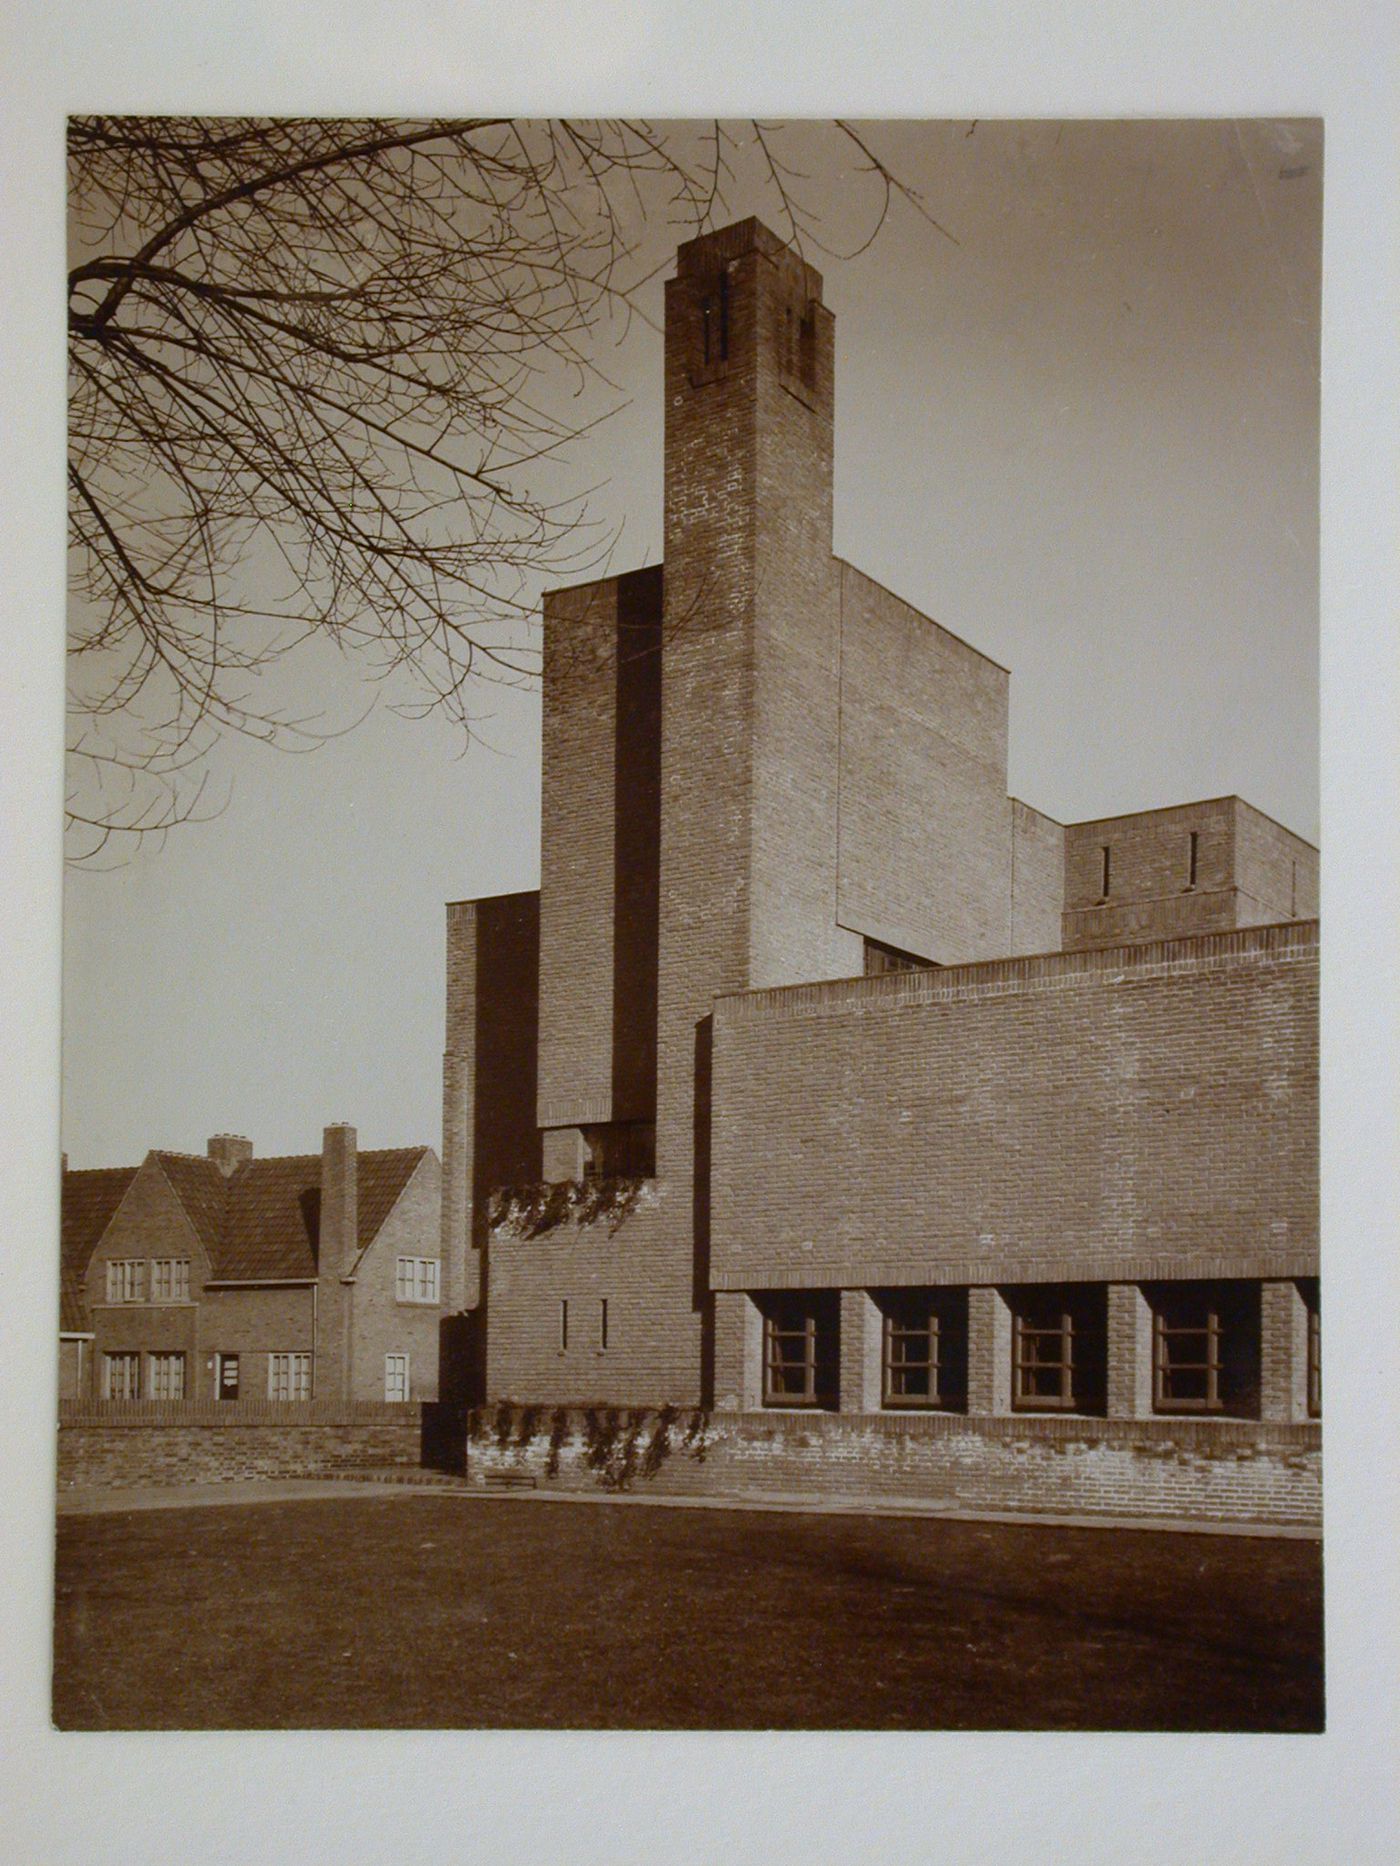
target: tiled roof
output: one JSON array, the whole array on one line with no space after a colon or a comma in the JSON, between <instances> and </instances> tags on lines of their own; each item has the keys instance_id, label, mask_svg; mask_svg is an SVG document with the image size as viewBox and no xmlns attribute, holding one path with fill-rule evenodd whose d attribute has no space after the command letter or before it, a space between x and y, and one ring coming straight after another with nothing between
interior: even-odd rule
<instances>
[{"instance_id":1,"label":"tiled roof","mask_svg":"<svg viewBox=\"0 0 1400 1866\"><path fill-rule=\"evenodd\" d=\"M139 1168L135 1166L67 1171L63 1174L61 1194L60 1278L60 1328L62 1332L86 1332L89 1325L84 1294L84 1279L91 1256Z\"/></svg>"},{"instance_id":2,"label":"tiled roof","mask_svg":"<svg viewBox=\"0 0 1400 1866\"><path fill-rule=\"evenodd\" d=\"M212 1262L217 1255L227 1216L229 1182L217 1164L208 1157L157 1151L154 1156Z\"/></svg>"},{"instance_id":3,"label":"tiled roof","mask_svg":"<svg viewBox=\"0 0 1400 1866\"><path fill-rule=\"evenodd\" d=\"M223 1206L210 1248L211 1274L215 1279L236 1281L308 1279L316 1275L322 1158L320 1154L254 1159L240 1164L223 1183ZM357 1156L357 1225L359 1250L363 1251L374 1239L427 1149L417 1148L360 1151ZM186 1206L197 1229L210 1220L211 1194L201 1175L176 1175L170 1181L184 1203L187 1188L197 1210Z\"/></svg>"}]
</instances>

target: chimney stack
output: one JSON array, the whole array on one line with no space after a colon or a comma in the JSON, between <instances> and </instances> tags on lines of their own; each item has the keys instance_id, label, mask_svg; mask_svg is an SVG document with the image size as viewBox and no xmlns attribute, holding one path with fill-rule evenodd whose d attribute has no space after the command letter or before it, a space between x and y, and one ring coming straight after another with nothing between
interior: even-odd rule
<instances>
[{"instance_id":1,"label":"chimney stack","mask_svg":"<svg viewBox=\"0 0 1400 1866\"><path fill-rule=\"evenodd\" d=\"M348 1274L357 1250L358 1226L357 1201L357 1131L352 1125L339 1123L327 1126L323 1132L318 1268L320 1276Z\"/></svg>"},{"instance_id":2,"label":"chimney stack","mask_svg":"<svg viewBox=\"0 0 1400 1866\"><path fill-rule=\"evenodd\" d=\"M208 1139L207 1146L207 1157L216 1163L225 1177L232 1175L238 1165L253 1158L253 1144L248 1138L230 1134L219 1134Z\"/></svg>"}]
</instances>

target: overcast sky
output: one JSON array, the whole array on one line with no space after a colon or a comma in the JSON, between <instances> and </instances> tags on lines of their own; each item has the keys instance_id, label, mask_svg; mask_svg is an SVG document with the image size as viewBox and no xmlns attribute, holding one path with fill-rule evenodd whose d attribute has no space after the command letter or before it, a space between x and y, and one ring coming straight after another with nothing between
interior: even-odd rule
<instances>
[{"instance_id":1,"label":"overcast sky","mask_svg":"<svg viewBox=\"0 0 1400 1866\"><path fill-rule=\"evenodd\" d=\"M1318 840L1317 632L1318 355L1321 127L1305 121L883 124L869 136L957 243L903 210L859 260L818 260L837 319L835 550L1012 670L1010 790L1066 822L1235 791L1310 840ZM244 1132L262 1153L311 1150L327 1121L350 1120L370 1146L439 1142L443 902L538 884L539 714L537 695L483 695L482 739L464 754L446 725L395 715L408 689L370 689L334 653L318 650L286 673L294 701L340 719L379 701L359 729L301 757L227 740L211 767L231 797L217 820L183 827L114 871L70 873L65 904L63 1139L74 1166L136 1161L151 1145L199 1152L214 1131ZM622 527L615 569L658 560L661 534L661 341L640 323L598 339L627 403L567 463L601 524ZM863 212L832 176L832 230L848 234ZM739 188L732 218L760 206Z\"/></svg>"}]
</instances>

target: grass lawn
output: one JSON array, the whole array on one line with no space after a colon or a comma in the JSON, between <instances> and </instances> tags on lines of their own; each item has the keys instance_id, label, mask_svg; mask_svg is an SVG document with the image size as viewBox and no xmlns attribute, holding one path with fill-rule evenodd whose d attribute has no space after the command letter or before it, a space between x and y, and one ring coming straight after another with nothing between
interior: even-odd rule
<instances>
[{"instance_id":1,"label":"grass lawn","mask_svg":"<svg viewBox=\"0 0 1400 1866\"><path fill-rule=\"evenodd\" d=\"M382 1500L354 1498L64 1517L58 1523L54 1714L60 1728L522 1727L677 1728L1011 1728L1319 1730L1322 1719L1321 1548L1305 1541L868 1518L550 1504L410 1493Z\"/></svg>"}]
</instances>

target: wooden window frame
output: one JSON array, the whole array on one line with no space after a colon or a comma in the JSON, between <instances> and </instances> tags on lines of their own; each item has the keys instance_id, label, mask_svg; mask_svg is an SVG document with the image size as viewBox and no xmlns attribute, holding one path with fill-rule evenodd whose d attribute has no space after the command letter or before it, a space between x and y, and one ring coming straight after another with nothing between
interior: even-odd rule
<instances>
[{"instance_id":1,"label":"wooden window frame","mask_svg":"<svg viewBox=\"0 0 1400 1866\"><path fill-rule=\"evenodd\" d=\"M125 1305L145 1302L148 1298L149 1282L148 1262L144 1259L113 1259L106 1260L106 1298L109 1305Z\"/></svg>"},{"instance_id":2,"label":"wooden window frame","mask_svg":"<svg viewBox=\"0 0 1400 1866\"><path fill-rule=\"evenodd\" d=\"M313 1395L313 1371L311 1353L304 1351L270 1351L268 1357L267 1397L270 1403L287 1404L309 1401ZM286 1393L279 1393L279 1363L284 1363ZM304 1391L296 1390L304 1385Z\"/></svg>"},{"instance_id":3,"label":"wooden window frame","mask_svg":"<svg viewBox=\"0 0 1400 1866\"><path fill-rule=\"evenodd\" d=\"M1322 1418L1322 1378L1320 1320L1320 1297L1315 1294L1310 1299L1305 1296L1307 1320L1306 1398L1308 1418Z\"/></svg>"},{"instance_id":4,"label":"wooden window frame","mask_svg":"<svg viewBox=\"0 0 1400 1866\"><path fill-rule=\"evenodd\" d=\"M180 1401L187 1397L187 1356L182 1350L155 1350L147 1353L147 1395L151 1400ZM178 1384L178 1391L157 1391L159 1385ZM178 1379L172 1383L168 1377L178 1369Z\"/></svg>"},{"instance_id":5,"label":"wooden window frame","mask_svg":"<svg viewBox=\"0 0 1400 1866\"><path fill-rule=\"evenodd\" d=\"M1228 1324L1218 1300L1207 1296L1202 1323L1170 1323L1160 1307L1153 1307L1153 1410L1160 1413L1225 1412L1222 1382L1224 1367L1223 1345ZM1205 1393L1200 1395L1172 1394L1169 1389L1172 1378L1204 1375ZM1173 1358L1172 1342L1194 1338L1203 1341L1203 1358Z\"/></svg>"},{"instance_id":6,"label":"wooden window frame","mask_svg":"<svg viewBox=\"0 0 1400 1866\"><path fill-rule=\"evenodd\" d=\"M763 1315L762 1404L768 1408L829 1409L835 1404L838 1380L828 1383L828 1376L837 1366L837 1355L827 1350L816 1302L811 1302L790 1320L768 1308ZM800 1358L785 1358L779 1352L780 1344L795 1342L801 1345ZM794 1392L787 1383L793 1374L801 1375L801 1389ZM794 1293L786 1298L795 1311L802 1298ZM782 1376L781 1391L778 1376Z\"/></svg>"},{"instance_id":7,"label":"wooden window frame","mask_svg":"<svg viewBox=\"0 0 1400 1866\"><path fill-rule=\"evenodd\" d=\"M385 1353L384 1380L384 1401L389 1404L408 1403L410 1396L410 1354L405 1351L390 1351ZM402 1392L391 1392L391 1369L395 1363L401 1363Z\"/></svg>"},{"instance_id":8,"label":"wooden window frame","mask_svg":"<svg viewBox=\"0 0 1400 1866\"><path fill-rule=\"evenodd\" d=\"M215 1351L215 1399L227 1403L235 1403L240 1396L241 1388L241 1361L239 1352ZM230 1394L225 1391L224 1370L231 1363L236 1375L233 1392Z\"/></svg>"},{"instance_id":9,"label":"wooden window frame","mask_svg":"<svg viewBox=\"0 0 1400 1866\"><path fill-rule=\"evenodd\" d=\"M103 1360L102 1395L104 1399L123 1401L139 1400L141 1393L141 1354L137 1351L129 1350L104 1351ZM114 1366L119 1363L128 1371L134 1370L134 1381L123 1380L123 1385L133 1389L118 1393L112 1392L112 1374Z\"/></svg>"},{"instance_id":10,"label":"wooden window frame","mask_svg":"<svg viewBox=\"0 0 1400 1866\"><path fill-rule=\"evenodd\" d=\"M396 1257L395 1272L395 1302L422 1306L436 1306L440 1300L440 1260L436 1258L405 1256Z\"/></svg>"},{"instance_id":11,"label":"wooden window frame","mask_svg":"<svg viewBox=\"0 0 1400 1866\"><path fill-rule=\"evenodd\" d=\"M189 1258L161 1258L150 1260L149 1281L149 1299L154 1304L169 1304L189 1302L190 1262Z\"/></svg>"},{"instance_id":12,"label":"wooden window frame","mask_svg":"<svg viewBox=\"0 0 1400 1866\"><path fill-rule=\"evenodd\" d=\"M1076 1321L1072 1308L1061 1302L1057 1323L1041 1322L1030 1319L1019 1310L1013 1310L1012 1351L1012 1406L1016 1411L1074 1411L1078 1404L1074 1376L1078 1364L1075 1357ZM1058 1392L1051 1394L1026 1390L1031 1377L1054 1372L1058 1378ZM1028 1354L1028 1345L1042 1340L1059 1342L1060 1352L1056 1360Z\"/></svg>"}]
</instances>

